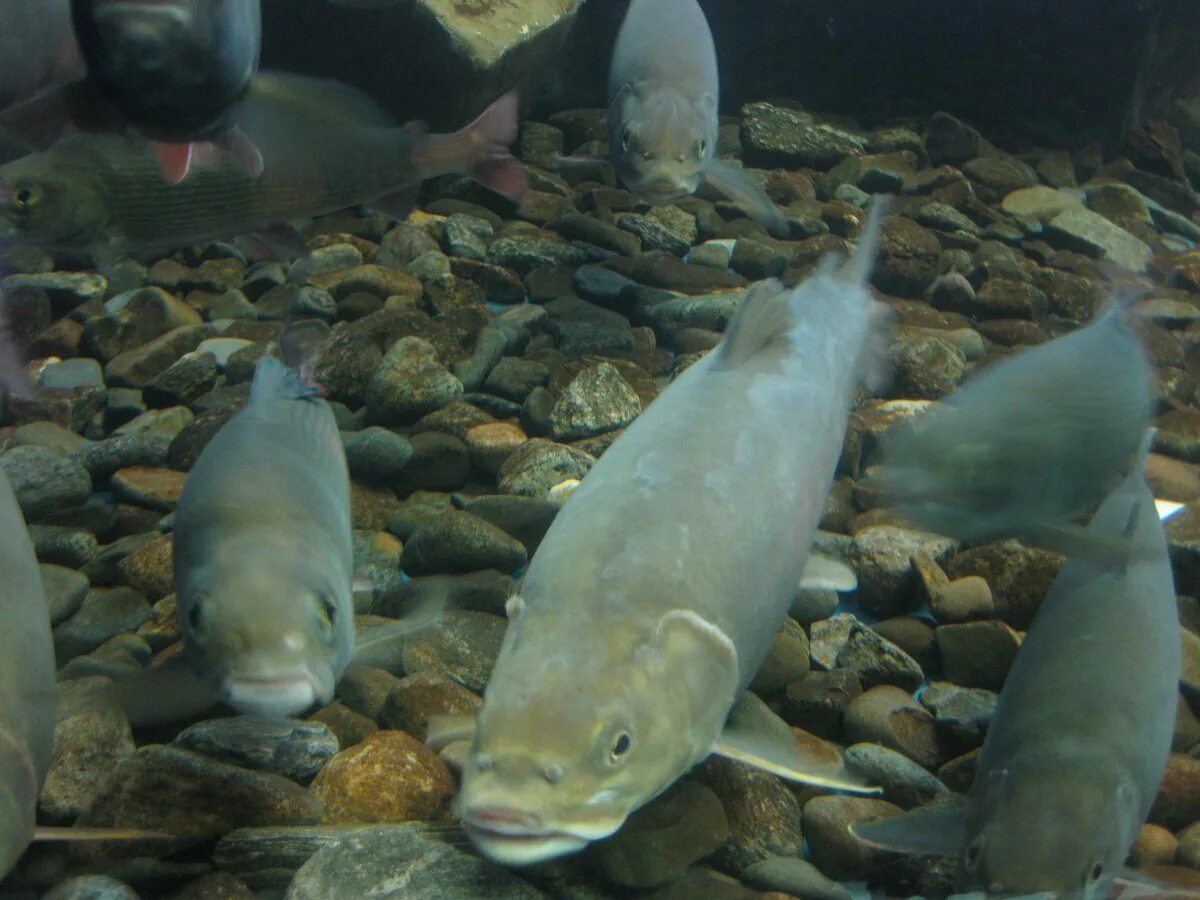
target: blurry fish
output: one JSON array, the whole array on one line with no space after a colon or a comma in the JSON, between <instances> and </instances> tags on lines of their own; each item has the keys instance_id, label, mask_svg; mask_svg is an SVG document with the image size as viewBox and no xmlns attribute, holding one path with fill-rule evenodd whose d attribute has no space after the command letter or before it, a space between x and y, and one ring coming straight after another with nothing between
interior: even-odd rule
<instances>
[{"instance_id":1,"label":"blurry fish","mask_svg":"<svg viewBox=\"0 0 1200 900\"><path fill-rule=\"evenodd\" d=\"M0 878L7 874L34 835L37 798L49 765L54 731L56 693L54 652L48 613L36 558L19 506L6 476L0 468L0 611L5 625L0 631L0 818Z\"/></svg>"},{"instance_id":2,"label":"blurry fish","mask_svg":"<svg viewBox=\"0 0 1200 900\"><path fill-rule=\"evenodd\" d=\"M95 134L71 134L46 151L0 167L0 216L8 220L21 239L60 251L91 252L100 264L124 253L141 253L260 230L298 218L315 216L363 203L394 210L399 195L410 204L420 180L450 173L467 173L503 193L519 196L525 187L524 169L507 151L517 132L517 97L511 93L500 98L471 125L451 135L426 134L415 128L387 127L391 120L366 95L340 83L280 74L260 74L236 113L235 122L262 152L266 168L257 179L229 162L198 169L184 182L173 186L162 176L150 149L120 136Z\"/></svg>"},{"instance_id":3,"label":"blurry fish","mask_svg":"<svg viewBox=\"0 0 1200 900\"><path fill-rule=\"evenodd\" d=\"M1115 568L1080 558L1069 559L1040 609L1004 685L979 758L967 807L922 808L892 819L852 827L861 838L884 849L959 857L961 886L1001 894L1046 891L1061 897L1103 897L1116 876L1135 877L1121 869L1151 806L1167 761L1174 729L1181 655L1175 592L1165 535L1143 473L1145 449L1130 475L1106 498L1087 529L1109 542L1132 541L1150 550Z\"/></svg>"},{"instance_id":4,"label":"blurry fish","mask_svg":"<svg viewBox=\"0 0 1200 900\"><path fill-rule=\"evenodd\" d=\"M73 30L70 0L0 0L0 110L29 99L41 92L83 78L86 70Z\"/></svg>"},{"instance_id":5,"label":"blurry fish","mask_svg":"<svg viewBox=\"0 0 1200 900\"><path fill-rule=\"evenodd\" d=\"M457 809L470 836L485 854L508 865L530 863L574 851L615 832L628 816L713 752L786 776L832 789L875 792L843 768L841 758L799 745L791 729L746 690L782 625L797 584L853 583L852 571L809 553L830 486L857 384L876 355L882 308L864 286L878 247L881 206L875 207L853 260L839 271L828 265L795 290L771 279L749 290L721 345L674 381L602 456L560 511L529 567L519 594L509 600L510 623L478 716ZM471 731L464 724L443 720L430 727L434 745Z\"/></svg>"},{"instance_id":6,"label":"blurry fish","mask_svg":"<svg viewBox=\"0 0 1200 900\"><path fill-rule=\"evenodd\" d=\"M29 399L33 393L33 385L24 367L24 353L14 336L4 289L0 286L0 387L11 395Z\"/></svg>"},{"instance_id":7,"label":"blurry fish","mask_svg":"<svg viewBox=\"0 0 1200 900\"><path fill-rule=\"evenodd\" d=\"M618 35L611 65L608 89L608 126L612 159L619 176L629 189L652 203L666 203L694 193L705 178L724 194L739 202L776 237L788 238L790 229L785 217L750 175L717 158L719 91L716 53L711 32L697 0L632 0Z\"/></svg>"},{"instance_id":8,"label":"blurry fish","mask_svg":"<svg viewBox=\"0 0 1200 900\"><path fill-rule=\"evenodd\" d=\"M1013 537L1070 555L1086 553L1097 559L1107 558L1114 552L1113 538L1105 532L1088 529L1069 521L1095 508L1127 472L1152 411L1154 374L1146 354L1131 326L1132 309L1115 302L1086 327L992 365L938 405L898 429L886 453L879 479L884 492L897 502L903 514L924 527L968 542ZM1117 549L1128 549L1128 542L1117 541Z\"/></svg>"}]
</instances>

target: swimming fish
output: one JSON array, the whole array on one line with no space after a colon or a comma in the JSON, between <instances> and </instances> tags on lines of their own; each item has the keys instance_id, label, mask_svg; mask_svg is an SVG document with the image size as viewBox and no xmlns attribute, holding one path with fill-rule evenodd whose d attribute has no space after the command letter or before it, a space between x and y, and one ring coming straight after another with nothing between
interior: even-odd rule
<instances>
[{"instance_id":1,"label":"swimming fish","mask_svg":"<svg viewBox=\"0 0 1200 900\"><path fill-rule=\"evenodd\" d=\"M87 81L123 120L154 141L168 181L179 182L187 175L199 141L207 141L255 175L263 168L258 149L229 121L234 105L245 95L258 68L262 26L259 0L71 0L73 25L87 69Z\"/></svg>"},{"instance_id":2,"label":"swimming fish","mask_svg":"<svg viewBox=\"0 0 1200 900\"><path fill-rule=\"evenodd\" d=\"M286 222L362 204L393 207L397 193L412 193L421 180L449 173L470 173L489 186L519 197L525 186L524 169L507 153L517 131L517 97L511 93L500 98L472 124L452 135L436 135L391 125L391 119L364 94L340 83L289 75L259 73L232 120L263 153L264 170L258 178L225 160L197 169L178 186L163 178L149 145L120 135L74 133L48 149L0 167L0 213L22 240L65 252L90 252L102 266L123 253L141 253L257 231Z\"/></svg>"},{"instance_id":3,"label":"swimming fish","mask_svg":"<svg viewBox=\"0 0 1200 900\"><path fill-rule=\"evenodd\" d=\"M50 622L36 558L18 503L6 475L0 468L0 606L6 626L0 630L0 752L0 878L7 874L34 836L37 799L50 762L54 730L56 694L55 661Z\"/></svg>"},{"instance_id":4,"label":"swimming fish","mask_svg":"<svg viewBox=\"0 0 1200 900\"><path fill-rule=\"evenodd\" d=\"M71 0L0 0L0 110L28 99L43 91L83 78L87 71L74 35L71 13Z\"/></svg>"},{"instance_id":5,"label":"swimming fish","mask_svg":"<svg viewBox=\"0 0 1200 900\"><path fill-rule=\"evenodd\" d=\"M1105 532L1086 529L1070 520L1094 509L1122 479L1136 453L1153 405L1154 372L1131 322L1133 311L1125 302L1113 302L1090 325L991 365L946 399L898 429L886 450L877 480L906 517L931 530L968 542L1013 537L1070 555L1085 553L1100 561L1133 545Z\"/></svg>"},{"instance_id":6,"label":"swimming fish","mask_svg":"<svg viewBox=\"0 0 1200 900\"><path fill-rule=\"evenodd\" d=\"M718 130L719 88L716 49L706 18L696 0L632 0L618 34L609 74L607 119L611 155L619 177L630 190L652 203L666 203L694 193L705 179L731 198L742 203L751 216L776 237L788 238L790 229L784 215L750 176L716 157Z\"/></svg>"},{"instance_id":7,"label":"swimming fish","mask_svg":"<svg viewBox=\"0 0 1200 900\"><path fill-rule=\"evenodd\" d=\"M184 660L212 694L242 712L266 715L292 715L331 699L337 679L348 664L353 644L352 557L348 470L334 414L312 386L276 358L266 357L257 366L248 405L231 419L206 446L188 476L176 512L173 558Z\"/></svg>"},{"instance_id":8,"label":"swimming fish","mask_svg":"<svg viewBox=\"0 0 1200 900\"><path fill-rule=\"evenodd\" d=\"M803 576L822 584L854 574L835 562L809 555L832 479L857 385L875 363L885 316L864 285L878 248L882 204L875 206L852 261L838 270L833 259L795 290L769 279L750 288L719 347L681 374L599 459L552 523L507 609L511 620L478 716L456 808L470 837L487 856L506 864L526 864L571 852L615 832L628 816L713 752L824 787L869 793L875 790L843 768L840 758L818 760L798 746L792 730L745 690L767 654ZM430 728L435 744L454 729L442 719Z\"/></svg>"},{"instance_id":9,"label":"swimming fish","mask_svg":"<svg viewBox=\"0 0 1200 900\"><path fill-rule=\"evenodd\" d=\"M1145 446L1134 468L1102 504L1087 529L1109 541L1133 541L1149 549L1118 567L1099 565L1086 558L1069 558L1041 607L1009 673L988 729L967 806L918 809L891 819L852 826L855 833L876 846L908 852L945 854L959 858L961 886L997 893L1054 892L1055 897L1105 897L1149 811L1168 758L1175 722L1181 654L1176 599L1166 540L1153 497L1144 480Z\"/></svg>"}]
</instances>

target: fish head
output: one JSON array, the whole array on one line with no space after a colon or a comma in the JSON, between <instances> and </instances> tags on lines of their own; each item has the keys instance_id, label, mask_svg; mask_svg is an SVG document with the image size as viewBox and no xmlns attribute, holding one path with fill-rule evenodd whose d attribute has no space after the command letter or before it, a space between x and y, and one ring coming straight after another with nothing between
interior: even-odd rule
<instances>
[{"instance_id":1,"label":"fish head","mask_svg":"<svg viewBox=\"0 0 1200 900\"><path fill-rule=\"evenodd\" d=\"M290 716L331 700L337 680L348 662L353 642L351 583L337 584L317 566L293 560L277 559L268 553L251 556L244 554L199 578L193 577L178 592L179 616L186 657L199 678L221 699L243 713L271 716Z\"/></svg>"},{"instance_id":2,"label":"fish head","mask_svg":"<svg viewBox=\"0 0 1200 900\"><path fill-rule=\"evenodd\" d=\"M99 235L109 219L106 196L102 185L97 178L79 169L60 165L47 154L33 154L0 167L0 216L21 238L36 244L50 246L76 242L81 236L89 238Z\"/></svg>"},{"instance_id":3,"label":"fish head","mask_svg":"<svg viewBox=\"0 0 1200 900\"><path fill-rule=\"evenodd\" d=\"M664 616L655 627L641 630L623 622L585 634L575 624L573 639L546 627L536 640L525 640L519 618L509 631L479 712L456 809L468 834L483 854L505 865L524 865L567 854L616 832L631 813L665 789L711 750L737 689L736 658L711 626L690 612L675 611Z\"/></svg>"},{"instance_id":4,"label":"fish head","mask_svg":"<svg viewBox=\"0 0 1200 900\"><path fill-rule=\"evenodd\" d=\"M1114 771L1115 766L1108 760L1083 760L1068 772L1043 765L1044 759L1031 757L1019 766L989 774L982 786L982 811L969 817L967 841L960 863L964 884L997 895L1050 892L1055 896L1101 897L1122 866L1145 814L1137 808L1133 786Z\"/></svg>"},{"instance_id":5,"label":"fish head","mask_svg":"<svg viewBox=\"0 0 1200 900\"><path fill-rule=\"evenodd\" d=\"M716 98L710 93L694 98L676 91L627 85L614 99L608 114L611 155L616 169L622 181L630 190L652 203L665 203L680 199L696 192L715 153L717 134Z\"/></svg>"},{"instance_id":6,"label":"fish head","mask_svg":"<svg viewBox=\"0 0 1200 900\"><path fill-rule=\"evenodd\" d=\"M10 871L33 837L39 782L37 772L28 747L19 736L0 727L0 878Z\"/></svg>"}]
</instances>

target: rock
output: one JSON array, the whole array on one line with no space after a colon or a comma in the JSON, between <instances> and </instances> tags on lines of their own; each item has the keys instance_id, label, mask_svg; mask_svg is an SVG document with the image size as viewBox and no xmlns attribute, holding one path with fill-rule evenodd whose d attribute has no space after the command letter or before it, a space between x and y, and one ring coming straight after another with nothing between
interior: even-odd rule
<instances>
[{"instance_id":1,"label":"rock","mask_svg":"<svg viewBox=\"0 0 1200 900\"><path fill-rule=\"evenodd\" d=\"M790 617L785 620L783 628L777 634L771 649L752 681L750 689L759 694L771 694L785 689L787 685L804 677L809 669L810 648L808 638L800 624Z\"/></svg>"},{"instance_id":2,"label":"rock","mask_svg":"<svg viewBox=\"0 0 1200 900\"><path fill-rule=\"evenodd\" d=\"M981 689L964 687L948 682L934 681L921 692L920 699L922 704L936 715L935 726L943 745L957 753L963 753L981 746L994 711L998 696L995 692Z\"/></svg>"},{"instance_id":3,"label":"rock","mask_svg":"<svg viewBox=\"0 0 1200 900\"><path fill-rule=\"evenodd\" d=\"M463 573L487 569L494 569L510 573L525 566L528 560L524 546L514 538L485 520L466 512L451 511L421 526L406 543L400 565L407 574L415 576L442 573Z\"/></svg>"},{"instance_id":4,"label":"rock","mask_svg":"<svg viewBox=\"0 0 1200 900\"><path fill-rule=\"evenodd\" d=\"M928 288L938 274L937 267L941 246L935 235L912 220L901 216L890 216L885 221L880 248L880 255L872 276L872 282L883 291L903 296L919 296Z\"/></svg>"},{"instance_id":5,"label":"rock","mask_svg":"<svg viewBox=\"0 0 1200 900\"><path fill-rule=\"evenodd\" d=\"M377 598L372 613L400 619L422 609L445 608L502 614L507 600L514 590L513 578L495 571L482 571L459 576L441 575L411 578Z\"/></svg>"},{"instance_id":6,"label":"rock","mask_svg":"<svg viewBox=\"0 0 1200 900\"><path fill-rule=\"evenodd\" d=\"M287 887L286 900L327 900L338 897L394 898L398 900L447 900L451 898L485 897L496 900L540 900L543 894L504 868L429 837L419 825L352 829L333 836L301 866Z\"/></svg>"},{"instance_id":7,"label":"rock","mask_svg":"<svg viewBox=\"0 0 1200 900\"><path fill-rule=\"evenodd\" d=\"M118 568L127 584L146 595L151 602L155 602L173 591L174 583L172 557L173 545L172 535L162 535L136 548L118 563Z\"/></svg>"},{"instance_id":8,"label":"rock","mask_svg":"<svg viewBox=\"0 0 1200 900\"><path fill-rule=\"evenodd\" d=\"M846 669L836 669L828 672L811 671L803 678L789 685L781 706L782 716L791 724L800 724L820 737L836 741L842 737L844 716L852 700L863 692L856 673Z\"/></svg>"},{"instance_id":9,"label":"rock","mask_svg":"<svg viewBox=\"0 0 1200 900\"><path fill-rule=\"evenodd\" d=\"M1151 822L1176 832L1200 820L1200 760L1187 755L1171 753L1149 817Z\"/></svg>"},{"instance_id":10,"label":"rock","mask_svg":"<svg viewBox=\"0 0 1200 900\"><path fill-rule=\"evenodd\" d=\"M507 356L501 358L491 370L482 386L484 391L518 402L523 402L534 388L546 384L549 379L549 370L545 365L533 360Z\"/></svg>"},{"instance_id":11,"label":"rock","mask_svg":"<svg viewBox=\"0 0 1200 900\"><path fill-rule=\"evenodd\" d=\"M373 720L378 721L388 697L399 682L398 678L385 668L363 665L355 665L347 670L338 685L338 697L347 707Z\"/></svg>"},{"instance_id":12,"label":"rock","mask_svg":"<svg viewBox=\"0 0 1200 900\"><path fill-rule=\"evenodd\" d=\"M888 525L875 525L861 530L855 534L847 560L858 576L857 601L870 613L880 616L893 615L911 610L918 601L918 579L912 563L914 555L923 554L935 560L945 559L956 546L953 540L929 533Z\"/></svg>"},{"instance_id":13,"label":"rock","mask_svg":"<svg viewBox=\"0 0 1200 900\"><path fill-rule=\"evenodd\" d=\"M929 768L939 763L942 755L936 736L933 716L906 692L894 686L880 685L865 692L850 702L845 715L845 737L848 742L873 742L898 752L919 764Z\"/></svg>"},{"instance_id":14,"label":"rock","mask_svg":"<svg viewBox=\"0 0 1200 900\"><path fill-rule=\"evenodd\" d=\"M498 487L503 492L532 497L544 497L551 488L569 479L582 479L594 462L594 457L580 450L545 440L535 438L525 443L510 455L501 466L498 475Z\"/></svg>"},{"instance_id":15,"label":"rock","mask_svg":"<svg viewBox=\"0 0 1200 900\"><path fill-rule=\"evenodd\" d=\"M894 344L891 353L893 368L893 394L903 397L934 400L946 396L956 387L966 370L966 357L961 350L949 342L938 337L923 337Z\"/></svg>"},{"instance_id":16,"label":"rock","mask_svg":"<svg viewBox=\"0 0 1200 900\"><path fill-rule=\"evenodd\" d=\"M337 739L328 727L319 723L251 716L235 716L199 722L186 728L173 739L172 743L212 758L251 769L273 772L303 784L309 782L327 761L339 751Z\"/></svg>"},{"instance_id":17,"label":"rock","mask_svg":"<svg viewBox=\"0 0 1200 900\"><path fill-rule=\"evenodd\" d=\"M755 102L742 107L741 137L746 163L767 168L804 168L829 169L847 156L864 154L866 147L866 140L834 126L817 122L812 114L767 102Z\"/></svg>"},{"instance_id":18,"label":"rock","mask_svg":"<svg viewBox=\"0 0 1200 900\"><path fill-rule=\"evenodd\" d=\"M90 588L90 579L85 575L64 566L49 564L40 564L39 569L43 588L52 624L57 624L72 615L78 610Z\"/></svg>"},{"instance_id":19,"label":"rock","mask_svg":"<svg viewBox=\"0 0 1200 900\"><path fill-rule=\"evenodd\" d=\"M396 342L383 357L371 375L366 394L366 405L369 418L380 424L394 424L411 422L460 398L463 393L463 384L439 362L435 348L425 340L415 337L405 337Z\"/></svg>"},{"instance_id":20,"label":"rock","mask_svg":"<svg viewBox=\"0 0 1200 900\"><path fill-rule=\"evenodd\" d=\"M111 488L118 499L134 505L165 513L173 511L183 490L185 474L164 468L132 467L122 469L114 473L111 480Z\"/></svg>"},{"instance_id":21,"label":"rock","mask_svg":"<svg viewBox=\"0 0 1200 900\"><path fill-rule=\"evenodd\" d=\"M713 862L721 868L735 874L764 859L779 855L803 855L804 839L800 829L800 804L789 788L775 776L736 761L714 756L702 763L695 771L695 777L713 791L719 800L728 821L727 838L713 856Z\"/></svg>"},{"instance_id":22,"label":"rock","mask_svg":"<svg viewBox=\"0 0 1200 900\"><path fill-rule=\"evenodd\" d=\"M123 882L105 875L90 874L71 877L59 883L42 895L43 900L139 900L139 894L131 887Z\"/></svg>"},{"instance_id":23,"label":"rock","mask_svg":"<svg viewBox=\"0 0 1200 900\"><path fill-rule=\"evenodd\" d=\"M498 655L506 626L506 621L498 616L485 613L468 611L448 611L434 624L416 633L405 642L403 650L403 669L411 675L426 672L445 675L475 692L482 692Z\"/></svg>"},{"instance_id":24,"label":"rock","mask_svg":"<svg viewBox=\"0 0 1200 900\"><path fill-rule=\"evenodd\" d=\"M978 156L984 144L983 138L978 131L956 118L944 112L935 112L930 119L924 138L924 147L934 167L945 163L954 164L963 163Z\"/></svg>"},{"instance_id":25,"label":"rock","mask_svg":"<svg viewBox=\"0 0 1200 900\"><path fill-rule=\"evenodd\" d=\"M899 814L902 810L894 804L874 798L827 795L812 798L803 807L803 827L808 843L811 862L826 876L840 880L849 880L866 877L883 858L882 851L874 850L854 836L848 828L852 823Z\"/></svg>"},{"instance_id":26,"label":"rock","mask_svg":"<svg viewBox=\"0 0 1200 900\"><path fill-rule=\"evenodd\" d=\"M1144 242L1097 213L1087 209L1071 208L1059 213L1046 224L1046 237L1068 249L1109 260L1129 271L1139 273L1144 272L1153 254L1152 249Z\"/></svg>"},{"instance_id":27,"label":"rock","mask_svg":"<svg viewBox=\"0 0 1200 900\"><path fill-rule=\"evenodd\" d=\"M399 680L389 694L380 715L380 723L385 728L403 731L422 741L425 739L429 718L435 715L474 715L482 705L481 698L458 683L442 675L426 672L407 676Z\"/></svg>"},{"instance_id":28,"label":"rock","mask_svg":"<svg viewBox=\"0 0 1200 900\"><path fill-rule=\"evenodd\" d=\"M994 605L990 588L986 580L978 576L969 576L951 581L938 564L924 554L919 554L912 559L920 580L921 591L939 622L949 624L993 617Z\"/></svg>"},{"instance_id":29,"label":"rock","mask_svg":"<svg viewBox=\"0 0 1200 900\"><path fill-rule=\"evenodd\" d=\"M466 441L474 468L478 471L490 476L494 477L506 459L520 446L528 440L528 436L519 426L505 422L490 422L475 426L467 432Z\"/></svg>"},{"instance_id":30,"label":"rock","mask_svg":"<svg viewBox=\"0 0 1200 900\"><path fill-rule=\"evenodd\" d=\"M673 291L692 296L746 288L746 279L734 273L709 267L689 265L674 255L660 251L651 251L634 258L619 258L605 261L602 265L625 276L642 285Z\"/></svg>"},{"instance_id":31,"label":"rock","mask_svg":"<svg viewBox=\"0 0 1200 900\"><path fill-rule=\"evenodd\" d=\"M778 856L765 859L752 865L741 873L741 881L748 886L763 891L773 891L808 900L851 900L853 895L838 883L828 878L815 866L804 859L788 856Z\"/></svg>"},{"instance_id":32,"label":"rock","mask_svg":"<svg viewBox=\"0 0 1200 900\"><path fill-rule=\"evenodd\" d=\"M454 784L446 767L434 752L409 735L396 731L379 731L362 742L340 752L324 766L313 781L312 792L324 802L324 823L329 824L364 824L432 819L445 813L454 791Z\"/></svg>"},{"instance_id":33,"label":"rock","mask_svg":"<svg viewBox=\"0 0 1200 900\"><path fill-rule=\"evenodd\" d=\"M625 890L644 889L668 884L678 879L691 864L705 857L723 845L731 833L720 801L711 790L690 780L683 780L675 783L664 793L633 813L617 834L592 846L587 852L589 861L608 882Z\"/></svg>"},{"instance_id":34,"label":"rock","mask_svg":"<svg viewBox=\"0 0 1200 900\"><path fill-rule=\"evenodd\" d=\"M963 164L962 170L968 177L1001 195L1007 195L1016 190L1023 188L1030 188L1038 183L1037 174L1032 168L1014 157L1002 155L991 155L974 158Z\"/></svg>"},{"instance_id":35,"label":"rock","mask_svg":"<svg viewBox=\"0 0 1200 900\"><path fill-rule=\"evenodd\" d=\"M882 787L885 799L904 809L910 809L927 803L935 797L948 791L944 784L910 759L894 750L875 744L861 743L850 746L845 752L845 758L848 766L864 775L869 783Z\"/></svg>"},{"instance_id":36,"label":"rock","mask_svg":"<svg viewBox=\"0 0 1200 900\"><path fill-rule=\"evenodd\" d=\"M990 588L997 618L1017 629L1028 629L1037 610L1062 566L1064 558L1046 551L1026 547L1014 541L1004 541L977 546L957 553L945 565L946 574L952 579L962 579L969 576L982 577Z\"/></svg>"},{"instance_id":37,"label":"rock","mask_svg":"<svg viewBox=\"0 0 1200 900\"><path fill-rule=\"evenodd\" d=\"M76 614L54 629L55 653L61 662L95 649L112 637L122 632L136 630L150 615L150 607L143 595L129 588L116 588L108 590L95 590L87 597Z\"/></svg>"},{"instance_id":38,"label":"rock","mask_svg":"<svg viewBox=\"0 0 1200 900\"><path fill-rule=\"evenodd\" d=\"M361 742L380 729L378 725L368 717L351 709L343 703L336 701L316 711L309 717L309 721L319 722L327 726L336 737L339 749L345 749Z\"/></svg>"},{"instance_id":39,"label":"rock","mask_svg":"<svg viewBox=\"0 0 1200 900\"><path fill-rule=\"evenodd\" d=\"M95 844L77 848L80 854L93 859L144 855L163 855L190 843L213 839L237 827L257 825L314 824L321 818L321 801L306 790L281 776L238 768L183 749L152 744L139 749L109 774L104 792L77 822L80 826L142 828L180 837L175 838Z\"/></svg>"},{"instance_id":40,"label":"rock","mask_svg":"<svg viewBox=\"0 0 1200 900\"><path fill-rule=\"evenodd\" d=\"M556 237L550 237L548 231L529 234L511 234L495 239L489 247L487 261L493 264L508 268L523 276L535 268L553 266L577 267L589 262L589 255L583 250Z\"/></svg>"},{"instance_id":41,"label":"rock","mask_svg":"<svg viewBox=\"0 0 1200 900\"><path fill-rule=\"evenodd\" d=\"M662 250L681 257L686 256L698 235L695 217L673 206L655 207L647 214L628 213L618 220L618 226L639 238L641 245L649 250ZM674 210L677 215L669 216L661 210Z\"/></svg>"},{"instance_id":42,"label":"rock","mask_svg":"<svg viewBox=\"0 0 1200 900\"><path fill-rule=\"evenodd\" d=\"M641 401L616 368L608 363L599 363L580 372L563 391L551 411L550 417L551 435L555 440L565 441L594 436L623 427L633 421L641 411Z\"/></svg>"},{"instance_id":43,"label":"rock","mask_svg":"<svg viewBox=\"0 0 1200 900\"><path fill-rule=\"evenodd\" d=\"M1039 185L1016 189L1007 194L1001 203L1001 209L1010 216L1038 218L1042 219L1051 218L1064 210L1082 208L1084 204L1076 195L1066 191Z\"/></svg>"},{"instance_id":44,"label":"rock","mask_svg":"<svg viewBox=\"0 0 1200 900\"><path fill-rule=\"evenodd\" d=\"M1129 864L1137 868L1159 865L1169 865L1175 861L1180 842L1170 831L1158 825L1143 823L1136 841L1130 852ZM1189 827L1183 834L1192 833L1193 844L1196 836L1194 829ZM1199 867L1193 862L1189 864L1194 868Z\"/></svg>"},{"instance_id":45,"label":"rock","mask_svg":"<svg viewBox=\"0 0 1200 900\"><path fill-rule=\"evenodd\" d=\"M146 343L119 354L109 361L105 367L105 381L110 388L117 387L141 388L176 362L184 354L195 350L201 341L213 335L211 325L190 325L174 329Z\"/></svg>"},{"instance_id":46,"label":"rock","mask_svg":"<svg viewBox=\"0 0 1200 900\"><path fill-rule=\"evenodd\" d=\"M65 458L54 452L37 446L20 446L12 449L0 456L0 466L6 474L27 522L39 521L59 509L83 505L91 491L91 479L86 469L78 463Z\"/></svg>"},{"instance_id":47,"label":"rock","mask_svg":"<svg viewBox=\"0 0 1200 900\"><path fill-rule=\"evenodd\" d=\"M227 872L214 872L189 884L178 892L172 895L171 900L254 900L255 894L244 882Z\"/></svg>"},{"instance_id":48,"label":"rock","mask_svg":"<svg viewBox=\"0 0 1200 900\"><path fill-rule=\"evenodd\" d=\"M91 807L107 785L96 773L110 773L135 750L130 726L124 714L116 706L94 702L97 693L107 681L103 678L88 677L59 683L58 714L50 763L38 800L39 814L50 823L69 824Z\"/></svg>"},{"instance_id":49,"label":"rock","mask_svg":"<svg viewBox=\"0 0 1200 900\"><path fill-rule=\"evenodd\" d=\"M1014 660L1020 645L1020 635L1003 622L994 620L940 626L934 631L942 662L943 670L948 680L959 685L999 691Z\"/></svg>"},{"instance_id":50,"label":"rock","mask_svg":"<svg viewBox=\"0 0 1200 900\"><path fill-rule=\"evenodd\" d=\"M391 484L397 480L413 456L414 451L409 439L379 426L371 426L363 430L344 435L343 440L347 462L352 478L370 483Z\"/></svg>"},{"instance_id":51,"label":"rock","mask_svg":"<svg viewBox=\"0 0 1200 900\"><path fill-rule=\"evenodd\" d=\"M864 690L880 684L893 684L914 692L924 679L924 675L919 664L908 654L873 630L856 621L845 642L838 652L835 664L837 668L850 670L856 674Z\"/></svg>"},{"instance_id":52,"label":"rock","mask_svg":"<svg viewBox=\"0 0 1200 900\"><path fill-rule=\"evenodd\" d=\"M413 455L402 473L398 489L411 492L425 490L454 490L462 487L471 476L471 463L469 449L464 441L452 435L433 431L411 435L410 439Z\"/></svg>"}]
</instances>

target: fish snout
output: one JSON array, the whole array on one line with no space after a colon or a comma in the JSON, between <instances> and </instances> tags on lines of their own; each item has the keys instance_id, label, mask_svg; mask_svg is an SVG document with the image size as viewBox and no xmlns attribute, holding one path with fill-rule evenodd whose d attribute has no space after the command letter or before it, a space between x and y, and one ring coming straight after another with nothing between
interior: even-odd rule
<instances>
[{"instance_id":1,"label":"fish snout","mask_svg":"<svg viewBox=\"0 0 1200 900\"><path fill-rule=\"evenodd\" d=\"M511 835L526 835L542 833L545 829L541 817L531 812L504 806L474 806L462 810L462 818L471 824L492 833Z\"/></svg>"}]
</instances>

